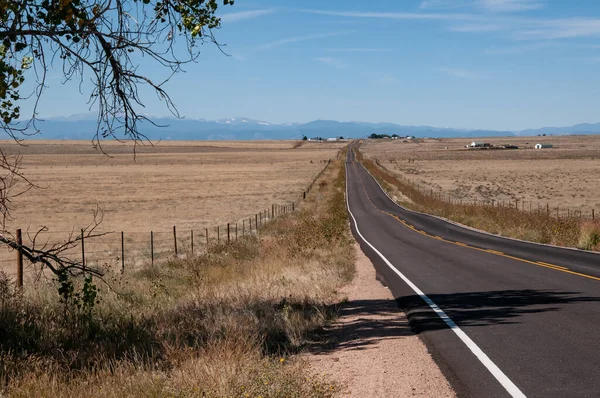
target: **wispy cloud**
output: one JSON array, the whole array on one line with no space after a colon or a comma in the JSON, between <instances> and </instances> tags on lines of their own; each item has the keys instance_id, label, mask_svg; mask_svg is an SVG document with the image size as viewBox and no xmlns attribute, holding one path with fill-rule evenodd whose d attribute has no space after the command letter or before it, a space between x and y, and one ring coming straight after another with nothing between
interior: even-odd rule
<instances>
[{"instance_id":1,"label":"wispy cloud","mask_svg":"<svg viewBox=\"0 0 600 398\"><path fill-rule=\"evenodd\" d=\"M435 13L415 12L411 13L407 12L357 12L335 11L331 11L308 9L304 9L303 12L315 14L342 17L360 18L381 19L410 20L477 20L481 18L475 15L469 14L439 13Z\"/></svg>"},{"instance_id":2,"label":"wispy cloud","mask_svg":"<svg viewBox=\"0 0 600 398\"><path fill-rule=\"evenodd\" d=\"M315 59L329 66L339 69L345 69L350 68L348 64L336 58L330 57L319 57Z\"/></svg>"},{"instance_id":3,"label":"wispy cloud","mask_svg":"<svg viewBox=\"0 0 600 398\"><path fill-rule=\"evenodd\" d=\"M471 71L463 69L453 68L435 68L434 70L445 73L452 76L463 79L474 80L481 79L485 77L484 75Z\"/></svg>"},{"instance_id":4,"label":"wispy cloud","mask_svg":"<svg viewBox=\"0 0 600 398\"><path fill-rule=\"evenodd\" d=\"M467 24L463 25L456 25L450 26L449 30L456 32L486 32L501 31L507 28L505 25L495 24Z\"/></svg>"},{"instance_id":5,"label":"wispy cloud","mask_svg":"<svg viewBox=\"0 0 600 398\"><path fill-rule=\"evenodd\" d=\"M524 27L516 33L516 37L520 39L558 39L582 37L596 36L600 36L600 19L594 18L582 18L562 19L558 19L542 20L528 28Z\"/></svg>"},{"instance_id":6,"label":"wispy cloud","mask_svg":"<svg viewBox=\"0 0 600 398\"><path fill-rule=\"evenodd\" d=\"M344 32L335 32L315 34L306 35L287 38L277 40L258 46L257 49L264 50L283 45L293 43L330 37L338 36L348 34L352 32L346 31Z\"/></svg>"},{"instance_id":7,"label":"wispy cloud","mask_svg":"<svg viewBox=\"0 0 600 398\"><path fill-rule=\"evenodd\" d=\"M326 50L331 52L346 53L377 53L390 52L393 50L389 48L330 48Z\"/></svg>"},{"instance_id":8,"label":"wispy cloud","mask_svg":"<svg viewBox=\"0 0 600 398\"><path fill-rule=\"evenodd\" d=\"M478 0L479 5L489 11L494 12L508 12L527 11L539 9L544 7L544 3L539 0Z\"/></svg>"},{"instance_id":9,"label":"wispy cloud","mask_svg":"<svg viewBox=\"0 0 600 398\"><path fill-rule=\"evenodd\" d=\"M525 45L503 48L490 48L485 50L484 53L488 55L517 55L524 54L532 52L546 48L556 46L557 44L553 42L539 42Z\"/></svg>"},{"instance_id":10,"label":"wispy cloud","mask_svg":"<svg viewBox=\"0 0 600 398\"><path fill-rule=\"evenodd\" d=\"M274 9L260 9L262 10L245 11L229 13L220 16L221 21L228 23L249 19L251 19L270 14L274 13Z\"/></svg>"},{"instance_id":11,"label":"wispy cloud","mask_svg":"<svg viewBox=\"0 0 600 398\"><path fill-rule=\"evenodd\" d=\"M426 10L450 10L463 9L467 8L484 10L488 12L499 13L529 11L538 9L544 7L544 1L540 0L423 0L418 8Z\"/></svg>"}]
</instances>

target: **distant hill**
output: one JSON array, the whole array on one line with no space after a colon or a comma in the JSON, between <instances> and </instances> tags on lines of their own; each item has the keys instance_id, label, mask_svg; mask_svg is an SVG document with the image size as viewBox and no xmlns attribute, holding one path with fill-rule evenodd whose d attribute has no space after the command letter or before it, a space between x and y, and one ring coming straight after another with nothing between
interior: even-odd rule
<instances>
[{"instance_id":1,"label":"distant hill","mask_svg":"<svg viewBox=\"0 0 600 398\"><path fill-rule=\"evenodd\" d=\"M513 132L509 131L459 129L425 126L406 126L390 123L345 122L329 120L317 120L302 124L294 123L275 124L243 117L214 120L196 119L180 119L169 117L151 118L158 126L147 123L140 124L140 132L153 140L241 140L299 139L303 136L324 138L344 136L350 138L366 137L374 133L405 136L410 135L417 137L443 138L462 137L468 138L475 137L552 135L585 134L600 134L600 123L592 124L580 124L568 127L547 127ZM45 119L37 124L42 134L33 138L48 139L90 139L96 131L96 114L90 113Z\"/></svg>"}]
</instances>

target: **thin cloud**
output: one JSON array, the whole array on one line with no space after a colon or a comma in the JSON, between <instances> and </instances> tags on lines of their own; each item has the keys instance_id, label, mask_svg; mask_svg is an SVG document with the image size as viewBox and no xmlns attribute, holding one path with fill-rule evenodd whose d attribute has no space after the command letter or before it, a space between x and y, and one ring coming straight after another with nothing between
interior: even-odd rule
<instances>
[{"instance_id":1,"label":"thin cloud","mask_svg":"<svg viewBox=\"0 0 600 398\"><path fill-rule=\"evenodd\" d=\"M539 9L544 7L544 2L537 0L479 0L478 2L480 6L491 12L508 12L529 11Z\"/></svg>"},{"instance_id":2,"label":"thin cloud","mask_svg":"<svg viewBox=\"0 0 600 398\"><path fill-rule=\"evenodd\" d=\"M347 31L345 32L335 32L327 33L315 34L286 38L277 40L258 46L257 49L264 50L280 46L287 44L301 42L303 41L319 39L343 35L351 33Z\"/></svg>"},{"instance_id":3,"label":"thin cloud","mask_svg":"<svg viewBox=\"0 0 600 398\"><path fill-rule=\"evenodd\" d=\"M464 25L454 25L449 28L450 31L459 32L467 32L465 33L474 32L486 32L501 31L507 29L507 27L503 25L493 24L468 24Z\"/></svg>"},{"instance_id":4,"label":"thin cloud","mask_svg":"<svg viewBox=\"0 0 600 398\"><path fill-rule=\"evenodd\" d=\"M274 9L263 9L259 10L247 11L228 13L220 16L221 21L228 23L235 22L243 20L255 18L274 13Z\"/></svg>"},{"instance_id":5,"label":"thin cloud","mask_svg":"<svg viewBox=\"0 0 600 398\"><path fill-rule=\"evenodd\" d=\"M597 36L600 36L600 19L594 18L573 18L571 19L566 19L544 20L540 21L533 27L521 29L515 36L519 39L558 39Z\"/></svg>"},{"instance_id":6,"label":"thin cloud","mask_svg":"<svg viewBox=\"0 0 600 398\"><path fill-rule=\"evenodd\" d=\"M535 44L526 45L504 48L490 48L485 50L484 53L488 55L518 55L532 52L546 48L556 46L556 44L551 42L540 42Z\"/></svg>"},{"instance_id":7,"label":"thin cloud","mask_svg":"<svg viewBox=\"0 0 600 398\"><path fill-rule=\"evenodd\" d=\"M474 80L480 79L484 77L483 75L468 70L455 68L435 68L434 70L445 73L452 76L463 79Z\"/></svg>"},{"instance_id":8,"label":"thin cloud","mask_svg":"<svg viewBox=\"0 0 600 398\"><path fill-rule=\"evenodd\" d=\"M389 48L331 48L326 50L332 52L345 53L375 53L390 52L393 50Z\"/></svg>"},{"instance_id":9,"label":"thin cloud","mask_svg":"<svg viewBox=\"0 0 600 398\"><path fill-rule=\"evenodd\" d=\"M409 20L477 20L481 18L471 14L436 13L383 12L357 12L335 11L331 11L308 9L303 9L302 12L320 15L357 18L382 19Z\"/></svg>"},{"instance_id":10,"label":"thin cloud","mask_svg":"<svg viewBox=\"0 0 600 398\"><path fill-rule=\"evenodd\" d=\"M544 7L544 2L541 0L425 0L420 3L419 8L426 10L452 10L469 8L483 10L488 12L499 13L529 11L539 9Z\"/></svg>"},{"instance_id":11,"label":"thin cloud","mask_svg":"<svg viewBox=\"0 0 600 398\"><path fill-rule=\"evenodd\" d=\"M336 58L328 57L319 57L315 59L329 66L333 67L337 69L345 69L349 68L349 65L340 60Z\"/></svg>"}]
</instances>

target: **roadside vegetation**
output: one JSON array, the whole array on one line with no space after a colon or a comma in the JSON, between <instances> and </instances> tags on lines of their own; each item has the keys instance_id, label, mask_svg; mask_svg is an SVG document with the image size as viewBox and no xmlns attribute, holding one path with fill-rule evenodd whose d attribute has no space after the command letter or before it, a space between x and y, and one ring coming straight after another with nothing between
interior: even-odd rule
<instances>
[{"instance_id":1,"label":"roadside vegetation","mask_svg":"<svg viewBox=\"0 0 600 398\"><path fill-rule=\"evenodd\" d=\"M494 206L470 203L453 203L422 191L388 170L363 157L359 149L356 150L357 157L388 193L395 194L398 190L407 200L400 200L400 204L410 209L443 217L468 226L504 236L535 242L567 247L574 247L586 250L600 251L600 220L593 221L583 219L579 217L553 217L545 208L529 212L513 207Z\"/></svg>"},{"instance_id":2,"label":"roadside vegetation","mask_svg":"<svg viewBox=\"0 0 600 398\"><path fill-rule=\"evenodd\" d=\"M281 217L264 226L257 237L248 237L227 245L213 246L208 252L189 260L175 259L160 265L143 267L129 273L106 275L107 285L95 279L76 281L72 292L57 294L60 281L40 281L36 287L18 293L6 277L0 278L0 395L24 397L96 396L101 397L146 396L257 397L329 397L337 394L342 387L311 373L307 363L295 356L325 324L335 317L339 300L338 289L352 279L354 272L354 255L348 230L344 196L344 163L337 159L328 168L298 211Z\"/></svg>"}]
</instances>

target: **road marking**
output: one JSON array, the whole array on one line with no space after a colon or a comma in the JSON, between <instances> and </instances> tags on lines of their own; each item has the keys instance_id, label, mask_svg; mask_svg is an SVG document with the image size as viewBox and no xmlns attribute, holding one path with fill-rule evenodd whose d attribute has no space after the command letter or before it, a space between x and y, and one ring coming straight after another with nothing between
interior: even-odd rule
<instances>
[{"instance_id":1,"label":"road marking","mask_svg":"<svg viewBox=\"0 0 600 398\"><path fill-rule=\"evenodd\" d=\"M600 281L600 277L597 277L590 275L569 270L569 268L545 263L528 260L521 258L505 254L501 252L492 251L488 249L484 249L472 246L463 246L454 241L448 240L444 238L435 238L437 239L451 244L469 248L470 249L486 252L500 256L546 268L594 280ZM384 214L389 214L381 210L373 204L367 192L362 179L359 175L363 189L371 205L378 211ZM401 207L393 201L373 176L361 165L378 185L381 190L393 204L399 207ZM414 231L433 238L433 236L423 233L411 226L410 226ZM357 172L356 167L356 163L354 167ZM397 216L393 218L399 219Z\"/></svg>"},{"instance_id":2,"label":"road marking","mask_svg":"<svg viewBox=\"0 0 600 398\"><path fill-rule=\"evenodd\" d=\"M456 241L455 242L451 242L453 243L460 246L467 247L468 247L468 245L464 243Z\"/></svg>"},{"instance_id":3,"label":"road marking","mask_svg":"<svg viewBox=\"0 0 600 398\"><path fill-rule=\"evenodd\" d=\"M357 221L350 209L348 193L348 173L346 173L346 201L348 211L354 223L356 231L360 237L385 263L391 270L395 273L433 310L458 337L496 379L512 397L517 397L522 398L526 397L520 390L500 369L458 325L436 304L422 291L400 271L380 252L368 241L364 237L359 230Z\"/></svg>"},{"instance_id":4,"label":"road marking","mask_svg":"<svg viewBox=\"0 0 600 398\"><path fill-rule=\"evenodd\" d=\"M538 264L552 267L564 270L568 270L569 268L552 264L540 261L538 261Z\"/></svg>"}]
</instances>

